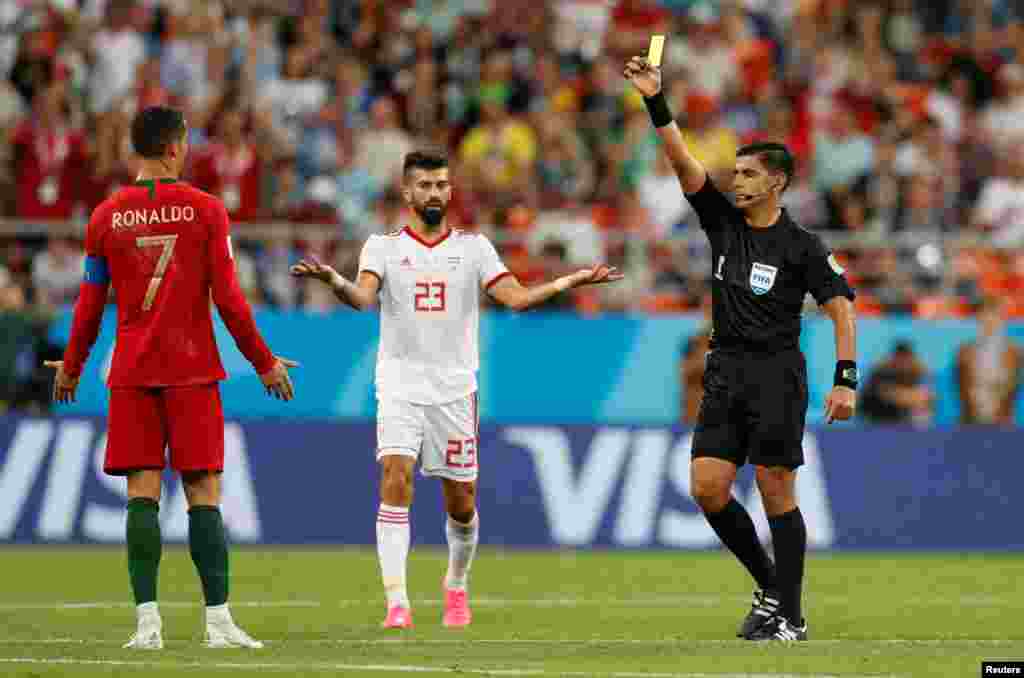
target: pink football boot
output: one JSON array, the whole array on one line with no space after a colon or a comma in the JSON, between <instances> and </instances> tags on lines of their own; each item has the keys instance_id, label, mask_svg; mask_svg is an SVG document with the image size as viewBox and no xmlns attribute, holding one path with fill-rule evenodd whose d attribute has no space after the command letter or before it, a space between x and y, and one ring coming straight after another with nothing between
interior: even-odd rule
<instances>
[{"instance_id":1,"label":"pink football boot","mask_svg":"<svg viewBox=\"0 0 1024 678\"><path fill-rule=\"evenodd\" d=\"M445 609L443 619L443 625L448 628L460 628L468 626L471 622L472 616L468 603L468 597L467 592L463 589L449 589L445 588Z\"/></svg>"},{"instance_id":2,"label":"pink football boot","mask_svg":"<svg viewBox=\"0 0 1024 678\"><path fill-rule=\"evenodd\" d=\"M396 628L409 628L413 627L413 622L410 609L402 606L394 606L389 609L386 618L382 624L382 627L387 629Z\"/></svg>"}]
</instances>

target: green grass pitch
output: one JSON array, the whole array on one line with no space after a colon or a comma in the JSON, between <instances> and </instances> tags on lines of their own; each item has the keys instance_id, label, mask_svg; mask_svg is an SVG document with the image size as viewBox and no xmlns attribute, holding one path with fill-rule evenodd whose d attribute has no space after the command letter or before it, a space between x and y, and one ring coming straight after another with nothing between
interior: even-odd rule
<instances>
[{"instance_id":1,"label":"green grass pitch","mask_svg":"<svg viewBox=\"0 0 1024 678\"><path fill-rule=\"evenodd\" d=\"M377 627L385 614L374 550L237 549L232 556L232 601L237 621L268 647L258 651L203 649L198 583L186 549L166 547L161 571L160 590L166 649L159 652L126 651L120 647L134 629L134 612L130 603L122 549L0 548L0 676L245 676L391 675L680 677L715 676L978 676L982 659L1024 659L1024 554L823 554L810 556L804 603L812 640L798 645L754 644L734 639L735 629L748 608L751 585L738 565L722 552L522 552L481 549L470 582L475 621L468 631L447 630L441 626L440 583L447 559L444 550L415 548L409 562L415 629L388 633Z\"/></svg>"}]
</instances>

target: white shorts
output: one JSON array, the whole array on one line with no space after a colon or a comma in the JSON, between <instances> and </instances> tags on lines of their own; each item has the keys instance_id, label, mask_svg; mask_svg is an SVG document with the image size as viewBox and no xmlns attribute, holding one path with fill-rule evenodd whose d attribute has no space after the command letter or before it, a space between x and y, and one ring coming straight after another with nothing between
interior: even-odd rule
<instances>
[{"instance_id":1,"label":"white shorts","mask_svg":"<svg viewBox=\"0 0 1024 678\"><path fill-rule=\"evenodd\" d=\"M424 405L401 400L378 397L377 428L377 461L385 454L398 454L420 460L422 475L467 482L476 480L478 473L477 447L479 424L476 392L461 399L440 405Z\"/></svg>"}]
</instances>

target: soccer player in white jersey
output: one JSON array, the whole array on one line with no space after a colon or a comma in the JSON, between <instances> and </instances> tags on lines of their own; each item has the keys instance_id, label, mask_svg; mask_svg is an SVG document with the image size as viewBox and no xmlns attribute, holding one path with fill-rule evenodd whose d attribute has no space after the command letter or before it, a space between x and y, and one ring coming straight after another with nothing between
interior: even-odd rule
<instances>
[{"instance_id":1,"label":"soccer player in white jersey","mask_svg":"<svg viewBox=\"0 0 1024 678\"><path fill-rule=\"evenodd\" d=\"M443 582L445 606L443 622L446 627L466 627L472 619L467 597L468 575L478 541L480 521L475 507L478 431L477 389L479 300L481 288L503 306L522 311L572 287L613 281L623 278L614 268L600 264L537 286L523 287L504 265L490 241L484 235L448 228L445 215L452 191L447 160L443 153L418 151L407 155L404 162L403 197L412 209L412 221L399 232L370 236L362 250L357 281L349 282L328 265L303 260L292 268L293 275L314 277L330 285L339 299L358 310L370 309L380 300L381 334L376 373L378 439L377 458L382 468L381 501L376 526L378 553L388 608L384 628L408 628L413 624L406 584L406 563L410 540L409 514L413 493L413 469L419 459L423 476L441 477L447 514L448 570Z\"/></svg>"}]
</instances>

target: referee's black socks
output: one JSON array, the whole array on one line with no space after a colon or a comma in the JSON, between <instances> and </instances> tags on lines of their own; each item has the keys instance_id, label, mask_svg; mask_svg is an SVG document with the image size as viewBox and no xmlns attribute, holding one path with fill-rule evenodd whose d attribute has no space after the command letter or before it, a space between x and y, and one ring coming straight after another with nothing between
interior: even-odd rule
<instances>
[{"instance_id":1,"label":"referee's black socks","mask_svg":"<svg viewBox=\"0 0 1024 678\"><path fill-rule=\"evenodd\" d=\"M759 539L753 522L746 510L735 498L731 498L725 508L716 513L705 512L706 519L723 543L741 562L751 574L761 589L773 591L778 590L775 566Z\"/></svg>"},{"instance_id":2,"label":"referee's black socks","mask_svg":"<svg viewBox=\"0 0 1024 678\"><path fill-rule=\"evenodd\" d=\"M778 590L780 598L780 613L796 626L802 625L801 599L807 536L804 519L798 507L791 511L768 519L772 535L778 579Z\"/></svg>"}]
</instances>

